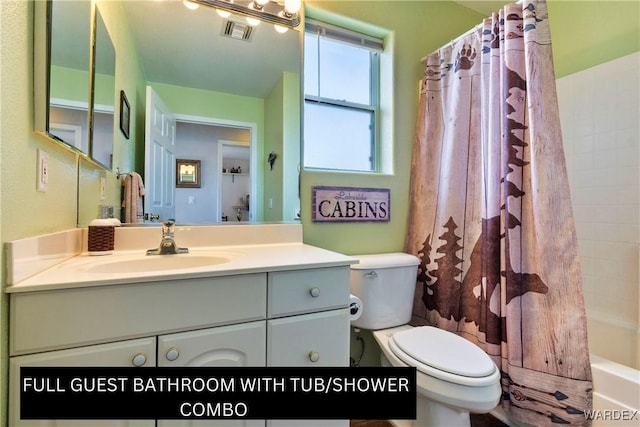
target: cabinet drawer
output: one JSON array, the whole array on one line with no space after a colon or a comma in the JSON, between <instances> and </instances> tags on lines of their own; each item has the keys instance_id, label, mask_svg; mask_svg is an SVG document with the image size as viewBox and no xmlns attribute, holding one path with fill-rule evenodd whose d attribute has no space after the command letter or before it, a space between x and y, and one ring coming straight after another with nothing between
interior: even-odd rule
<instances>
[{"instance_id":1,"label":"cabinet drawer","mask_svg":"<svg viewBox=\"0 0 640 427\"><path fill-rule=\"evenodd\" d=\"M269 320L267 328L267 366L349 366L349 330L350 322L347 308L343 309L277 319Z\"/></svg>"},{"instance_id":2,"label":"cabinet drawer","mask_svg":"<svg viewBox=\"0 0 640 427\"><path fill-rule=\"evenodd\" d=\"M336 308L347 307L349 300L349 267L328 268L290 271L268 273L268 316L271 318L303 313L319 311Z\"/></svg>"},{"instance_id":3,"label":"cabinet drawer","mask_svg":"<svg viewBox=\"0 0 640 427\"><path fill-rule=\"evenodd\" d=\"M11 330L10 355L16 355L160 334L265 319L266 315L266 273L236 276L193 279L48 291L11 294L10 326Z\"/></svg>"}]
</instances>

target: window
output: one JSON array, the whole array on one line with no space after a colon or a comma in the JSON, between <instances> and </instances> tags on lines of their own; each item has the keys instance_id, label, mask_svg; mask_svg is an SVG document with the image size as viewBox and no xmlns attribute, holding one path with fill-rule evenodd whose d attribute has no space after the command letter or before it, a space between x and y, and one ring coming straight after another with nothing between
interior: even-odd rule
<instances>
[{"instance_id":1,"label":"window","mask_svg":"<svg viewBox=\"0 0 640 427\"><path fill-rule=\"evenodd\" d=\"M370 172L378 170L377 132L379 97L379 58L383 45L382 40L308 19L305 26L304 84L305 103L304 108L304 166L308 168L332 169Z\"/></svg>"}]
</instances>

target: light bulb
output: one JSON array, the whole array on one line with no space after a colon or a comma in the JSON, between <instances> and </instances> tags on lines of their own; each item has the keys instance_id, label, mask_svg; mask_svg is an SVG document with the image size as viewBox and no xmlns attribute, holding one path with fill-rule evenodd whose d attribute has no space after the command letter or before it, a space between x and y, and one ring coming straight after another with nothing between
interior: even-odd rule
<instances>
[{"instance_id":1,"label":"light bulb","mask_svg":"<svg viewBox=\"0 0 640 427\"><path fill-rule=\"evenodd\" d=\"M274 27L278 33L285 33L289 30L288 29L287 27L275 24L274 23Z\"/></svg>"},{"instance_id":2,"label":"light bulb","mask_svg":"<svg viewBox=\"0 0 640 427\"><path fill-rule=\"evenodd\" d=\"M285 11L292 15L298 13L301 7L301 0L285 0L284 5L285 3Z\"/></svg>"},{"instance_id":3,"label":"light bulb","mask_svg":"<svg viewBox=\"0 0 640 427\"><path fill-rule=\"evenodd\" d=\"M189 0L183 0L183 5L189 9L194 10L198 8L199 6L199 5Z\"/></svg>"},{"instance_id":4,"label":"light bulb","mask_svg":"<svg viewBox=\"0 0 640 427\"><path fill-rule=\"evenodd\" d=\"M246 22L247 20L248 24L254 27L260 24L260 20L256 19L257 18L246 17Z\"/></svg>"}]
</instances>

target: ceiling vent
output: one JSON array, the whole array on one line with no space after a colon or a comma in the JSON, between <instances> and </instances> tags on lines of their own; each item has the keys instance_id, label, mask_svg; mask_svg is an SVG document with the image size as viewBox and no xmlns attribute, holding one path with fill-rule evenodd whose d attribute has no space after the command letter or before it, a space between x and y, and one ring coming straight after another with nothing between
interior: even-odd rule
<instances>
[{"instance_id":1,"label":"ceiling vent","mask_svg":"<svg viewBox=\"0 0 640 427\"><path fill-rule=\"evenodd\" d=\"M250 41L252 37L254 29L251 25L244 23L236 21L230 20L225 20L223 23L222 34L227 37L238 40Z\"/></svg>"}]
</instances>

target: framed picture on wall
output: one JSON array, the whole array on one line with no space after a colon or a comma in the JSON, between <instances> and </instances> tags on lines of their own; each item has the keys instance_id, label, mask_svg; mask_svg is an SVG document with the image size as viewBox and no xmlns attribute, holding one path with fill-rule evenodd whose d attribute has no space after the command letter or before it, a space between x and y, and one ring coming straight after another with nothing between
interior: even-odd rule
<instances>
[{"instance_id":1,"label":"framed picture on wall","mask_svg":"<svg viewBox=\"0 0 640 427\"><path fill-rule=\"evenodd\" d=\"M129 140L130 124L130 106L126 96L125 92L121 90L120 93L120 128L125 137Z\"/></svg>"},{"instance_id":2,"label":"framed picture on wall","mask_svg":"<svg viewBox=\"0 0 640 427\"><path fill-rule=\"evenodd\" d=\"M176 187L181 188L201 188L201 178L200 180L201 172L201 160L176 159Z\"/></svg>"}]
</instances>

